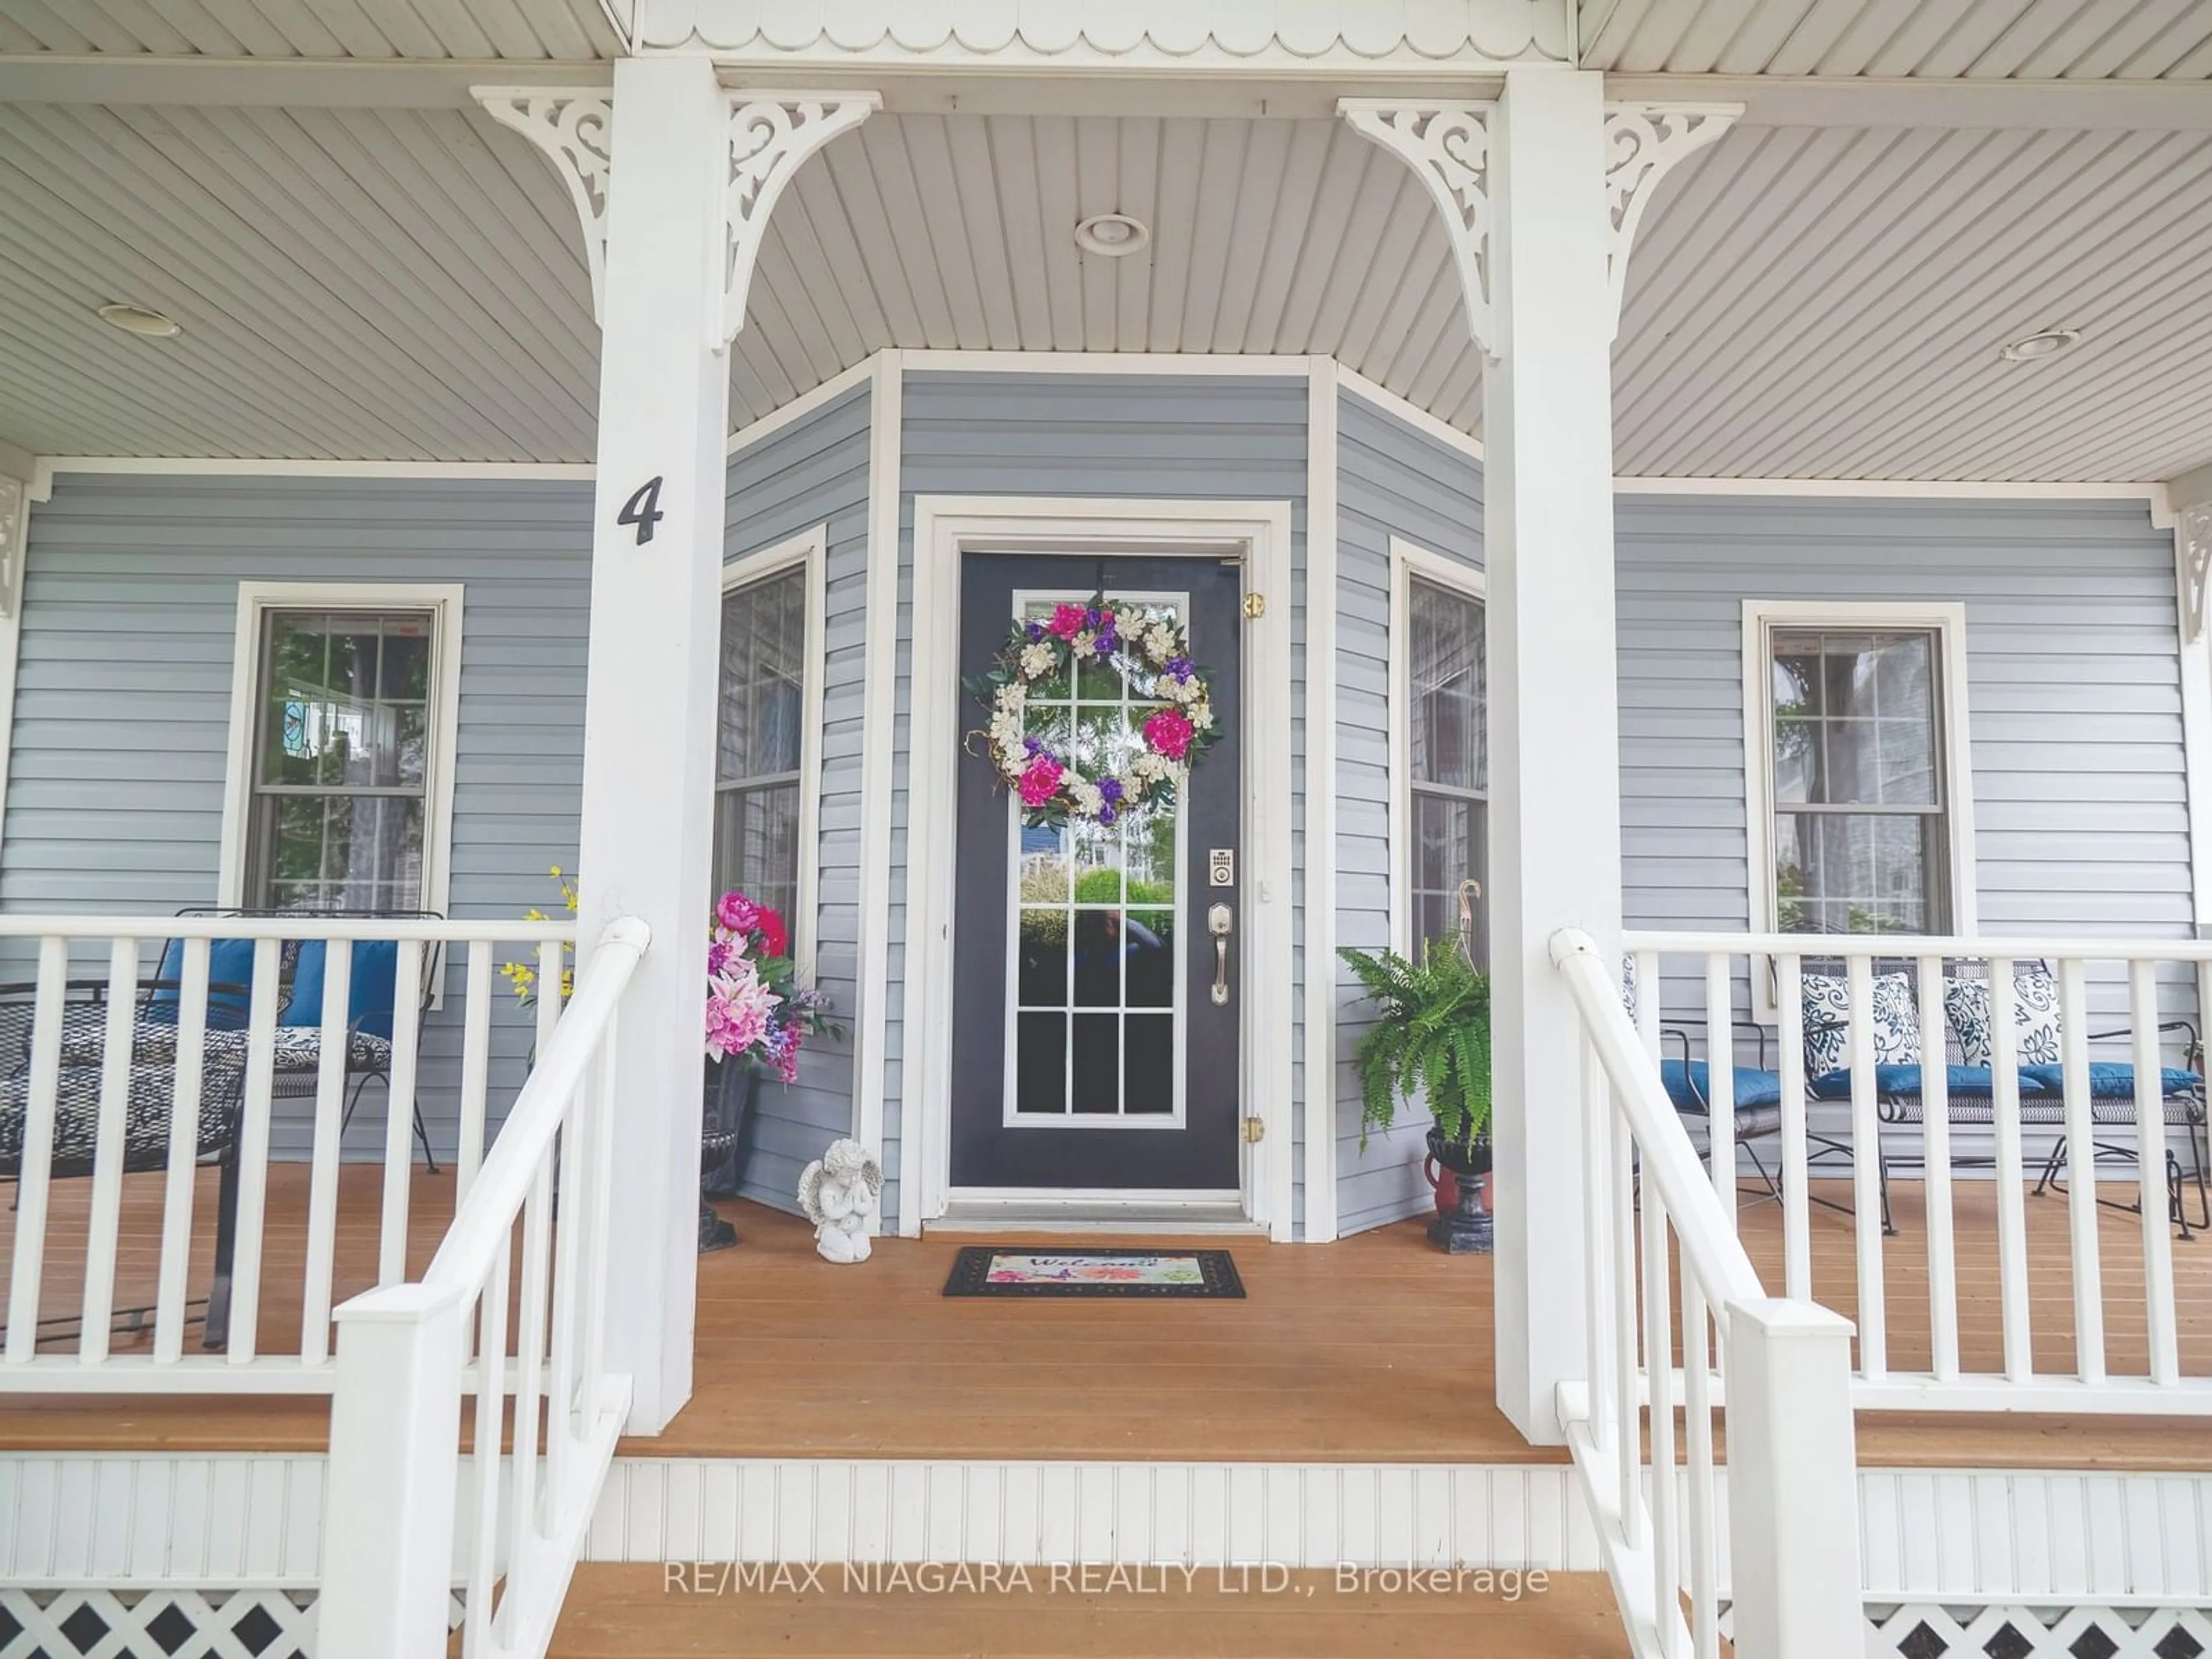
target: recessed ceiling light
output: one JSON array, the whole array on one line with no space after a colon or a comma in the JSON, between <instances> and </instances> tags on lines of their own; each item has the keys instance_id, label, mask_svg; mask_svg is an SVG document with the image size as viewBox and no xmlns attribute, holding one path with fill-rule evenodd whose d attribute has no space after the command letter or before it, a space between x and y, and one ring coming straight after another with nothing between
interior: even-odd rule
<instances>
[{"instance_id":1,"label":"recessed ceiling light","mask_svg":"<svg viewBox=\"0 0 2212 1659\"><path fill-rule=\"evenodd\" d=\"M2005 344L2001 350L2001 356L2008 362L2023 362L2042 360L2061 354L2078 343L2081 337L2081 331L2075 329L2056 329L2037 332Z\"/></svg>"},{"instance_id":2,"label":"recessed ceiling light","mask_svg":"<svg viewBox=\"0 0 2212 1659\"><path fill-rule=\"evenodd\" d=\"M170 318L153 310L130 304L117 302L100 305L95 313L102 320L128 333L150 339L173 338L181 333L181 325Z\"/></svg>"},{"instance_id":3,"label":"recessed ceiling light","mask_svg":"<svg viewBox=\"0 0 2212 1659\"><path fill-rule=\"evenodd\" d=\"M1075 241L1083 251L1107 257L1123 257L1138 252L1150 244L1150 230L1143 222L1125 214L1113 213L1091 216L1080 222L1075 228Z\"/></svg>"}]
</instances>

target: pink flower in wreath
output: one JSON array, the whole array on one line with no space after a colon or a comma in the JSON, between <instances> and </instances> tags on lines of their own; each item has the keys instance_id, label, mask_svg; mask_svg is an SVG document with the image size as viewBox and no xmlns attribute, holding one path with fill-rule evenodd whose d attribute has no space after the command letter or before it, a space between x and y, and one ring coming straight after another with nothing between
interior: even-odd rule
<instances>
[{"instance_id":1,"label":"pink flower in wreath","mask_svg":"<svg viewBox=\"0 0 2212 1659\"><path fill-rule=\"evenodd\" d=\"M1059 789L1064 769L1060 763L1048 755L1038 754L1019 776L1018 785L1020 795L1025 805L1033 809L1041 807L1049 801Z\"/></svg>"},{"instance_id":2,"label":"pink flower in wreath","mask_svg":"<svg viewBox=\"0 0 2212 1659\"><path fill-rule=\"evenodd\" d=\"M1061 640L1070 639L1086 625L1086 615L1084 606L1064 602L1056 606L1047 630Z\"/></svg>"},{"instance_id":3,"label":"pink flower in wreath","mask_svg":"<svg viewBox=\"0 0 2212 1659\"><path fill-rule=\"evenodd\" d=\"M1152 748L1170 759L1179 761L1185 757L1194 736L1194 729L1188 718L1178 709L1164 708L1154 712L1145 722L1142 729L1146 740Z\"/></svg>"}]
</instances>

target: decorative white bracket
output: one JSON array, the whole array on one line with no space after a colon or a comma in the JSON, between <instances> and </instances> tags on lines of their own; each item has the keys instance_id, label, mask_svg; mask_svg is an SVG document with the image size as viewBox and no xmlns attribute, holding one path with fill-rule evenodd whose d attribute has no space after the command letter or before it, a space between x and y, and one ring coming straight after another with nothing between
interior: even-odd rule
<instances>
[{"instance_id":1,"label":"decorative white bracket","mask_svg":"<svg viewBox=\"0 0 2212 1659\"><path fill-rule=\"evenodd\" d=\"M12 618L18 614L23 577L30 506L36 495L30 482L10 476L0 475L0 618Z\"/></svg>"},{"instance_id":2,"label":"decorative white bracket","mask_svg":"<svg viewBox=\"0 0 2212 1659\"><path fill-rule=\"evenodd\" d=\"M1415 171L1439 209L1462 279L1470 331L1486 354L1496 357L1489 256L1491 162L1488 124L1494 102L1401 103L1389 100L1344 99L1338 112L1358 133L1397 155ZM1683 158L1719 138L1743 112L1741 104L1680 104L1636 102L1606 106L1604 199L1607 219L1608 335L1617 331L1629 255L1638 226L1658 182Z\"/></svg>"},{"instance_id":3,"label":"decorative white bracket","mask_svg":"<svg viewBox=\"0 0 2212 1659\"><path fill-rule=\"evenodd\" d=\"M1628 264L1637 228L1659 182L1684 158L1719 139L1744 112L1742 104L1607 103L1605 116L1605 195L1608 222L1607 276L1611 302L1610 332L1618 334Z\"/></svg>"},{"instance_id":4,"label":"decorative white bracket","mask_svg":"<svg viewBox=\"0 0 2212 1659\"><path fill-rule=\"evenodd\" d=\"M1462 282L1469 328L1478 346L1492 356L1497 355L1493 336L1488 246L1491 220L1489 198L1490 166L1488 118L1495 105L1489 101L1404 104L1388 100L1342 99L1337 110L1355 132L1400 156L1422 180L1442 216Z\"/></svg>"},{"instance_id":5,"label":"decorative white bracket","mask_svg":"<svg viewBox=\"0 0 2212 1659\"><path fill-rule=\"evenodd\" d=\"M823 145L880 107L880 95L872 92L807 93L739 91L725 94L726 156L717 167L724 216L719 304L708 325L712 348L725 349L743 326L750 280L774 206L799 166ZM612 92L479 86L471 91L492 118L523 135L547 156L567 186L582 230L595 319L604 325L605 252L612 174Z\"/></svg>"},{"instance_id":6,"label":"decorative white bracket","mask_svg":"<svg viewBox=\"0 0 2212 1659\"><path fill-rule=\"evenodd\" d=\"M2204 502L2181 510L2175 520L2177 550L2186 605L2182 623L2185 642L2193 642L2203 636L2207 622L2208 589L2212 589L2212 502Z\"/></svg>"},{"instance_id":7,"label":"decorative white bracket","mask_svg":"<svg viewBox=\"0 0 2212 1659\"><path fill-rule=\"evenodd\" d=\"M726 198L722 300L717 348L727 346L743 327L750 280L773 208L800 165L833 138L857 125L882 106L879 94L871 92L796 94L777 91L740 91L728 94L728 168Z\"/></svg>"},{"instance_id":8,"label":"decorative white bracket","mask_svg":"<svg viewBox=\"0 0 2212 1659\"><path fill-rule=\"evenodd\" d=\"M604 324L604 290L607 222L611 173L611 89L550 90L543 88L477 87L471 90L492 118L523 135L548 156L568 190L583 234L595 319Z\"/></svg>"}]
</instances>

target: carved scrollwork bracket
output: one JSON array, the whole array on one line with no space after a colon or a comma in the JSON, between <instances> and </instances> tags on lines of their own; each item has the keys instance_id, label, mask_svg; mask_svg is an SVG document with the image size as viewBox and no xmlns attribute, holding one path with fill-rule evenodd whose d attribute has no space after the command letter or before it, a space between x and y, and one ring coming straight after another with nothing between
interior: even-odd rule
<instances>
[{"instance_id":1,"label":"carved scrollwork bracket","mask_svg":"<svg viewBox=\"0 0 2212 1659\"><path fill-rule=\"evenodd\" d=\"M2212 589L2212 501L2180 510L2175 520L2177 550L2185 599L2185 613L2182 620L2185 639L2191 643L2203 636L2207 622L2208 589Z\"/></svg>"},{"instance_id":2,"label":"carved scrollwork bracket","mask_svg":"<svg viewBox=\"0 0 2212 1659\"><path fill-rule=\"evenodd\" d=\"M1618 332L1628 263L1638 225L1660 181L1682 160L1720 138L1744 112L1741 104L1635 103L1608 103L1605 115L1605 195L1608 222L1607 278L1611 305L1611 331Z\"/></svg>"},{"instance_id":3,"label":"carved scrollwork bracket","mask_svg":"<svg viewBox=\"0 0 2212 1659\"><path fill-rule=\"evenodd\" d=\"M742 328L751 276L773 208L800 165L832 139L857 125L882 106L879 94L871 92L810 94L740 91L728 94L728 174L726 190L726 246L720 344L726 346Z\"/></svg>"},{"instance_id":4,"label":"carved scrollwork bracket","mask_svg":"<svg viewBox=\"0 0 2212 1659\"><path fill-rule=\"evenodd\" d=\"M1495 105L1486 102L1402 104L1386 100L1346 99L1339 100L1338 112L1355 132L1399 155L1419 176L1441 213L1462 281L1468 324L1479 347L1494 356L1489 246L1491 219L1489 118Z\"/></svg>"},{"instance_id":5,"label":"carved scrollwork bracket","mask_svg":"<svg viewBox=\"0 0 2212 1659\"><path fill-rule=\"evenodd\" d=\"M0 618L15 616L21 590L28 516L33 491L27 481L0 474Z\"/></svg>"},{"instance_id":6,"label":"carved scrollwork bracket","mask_svg":"<svg viewBox=\"0 0 2212 1659\"><path fill-rule=\"evenodd\" d=\"M604 324L604 294L606 235L611 176L612 108L611 91L479 87L471 90L492 118L526 137L550 159L569 191L583 236L595 319Z\"/></svg>"}]
</instances>

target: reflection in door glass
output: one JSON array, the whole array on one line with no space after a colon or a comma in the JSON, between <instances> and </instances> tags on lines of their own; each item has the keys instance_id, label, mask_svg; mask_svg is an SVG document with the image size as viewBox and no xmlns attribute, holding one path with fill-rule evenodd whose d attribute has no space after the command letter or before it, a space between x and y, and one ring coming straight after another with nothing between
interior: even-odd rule
<instances>
[{"instance_id":1,"label":"reflection in door glass","mask_svg":"<svg viewBox=\"0 0 2212 1659\"><path fill-rule=\"evenodd\" d=\"M1008 803L1015 824L1014 962L1015 1110L1024 1115L1162 1117L1177 1112L1180 1091L1180 959L1177 951L1181 802L1127 808L1114 824L1081 818L1059 829L1020 825L1018 803ZM1024 711L1024 728L1094 781L1121 775L1142 746L1138 727L1153 701L1131 685L1148 686L1151 671L1143 665L1115 659L1081 664L1071 686L1066 678L1032 686ZM1182 598L1115 594L1111 602L1159 617L1181 619ZM1087 593L1024 594L1020 614L1025 620L1049 617L1054 605Z\"/></svg>"}]
</instances>

